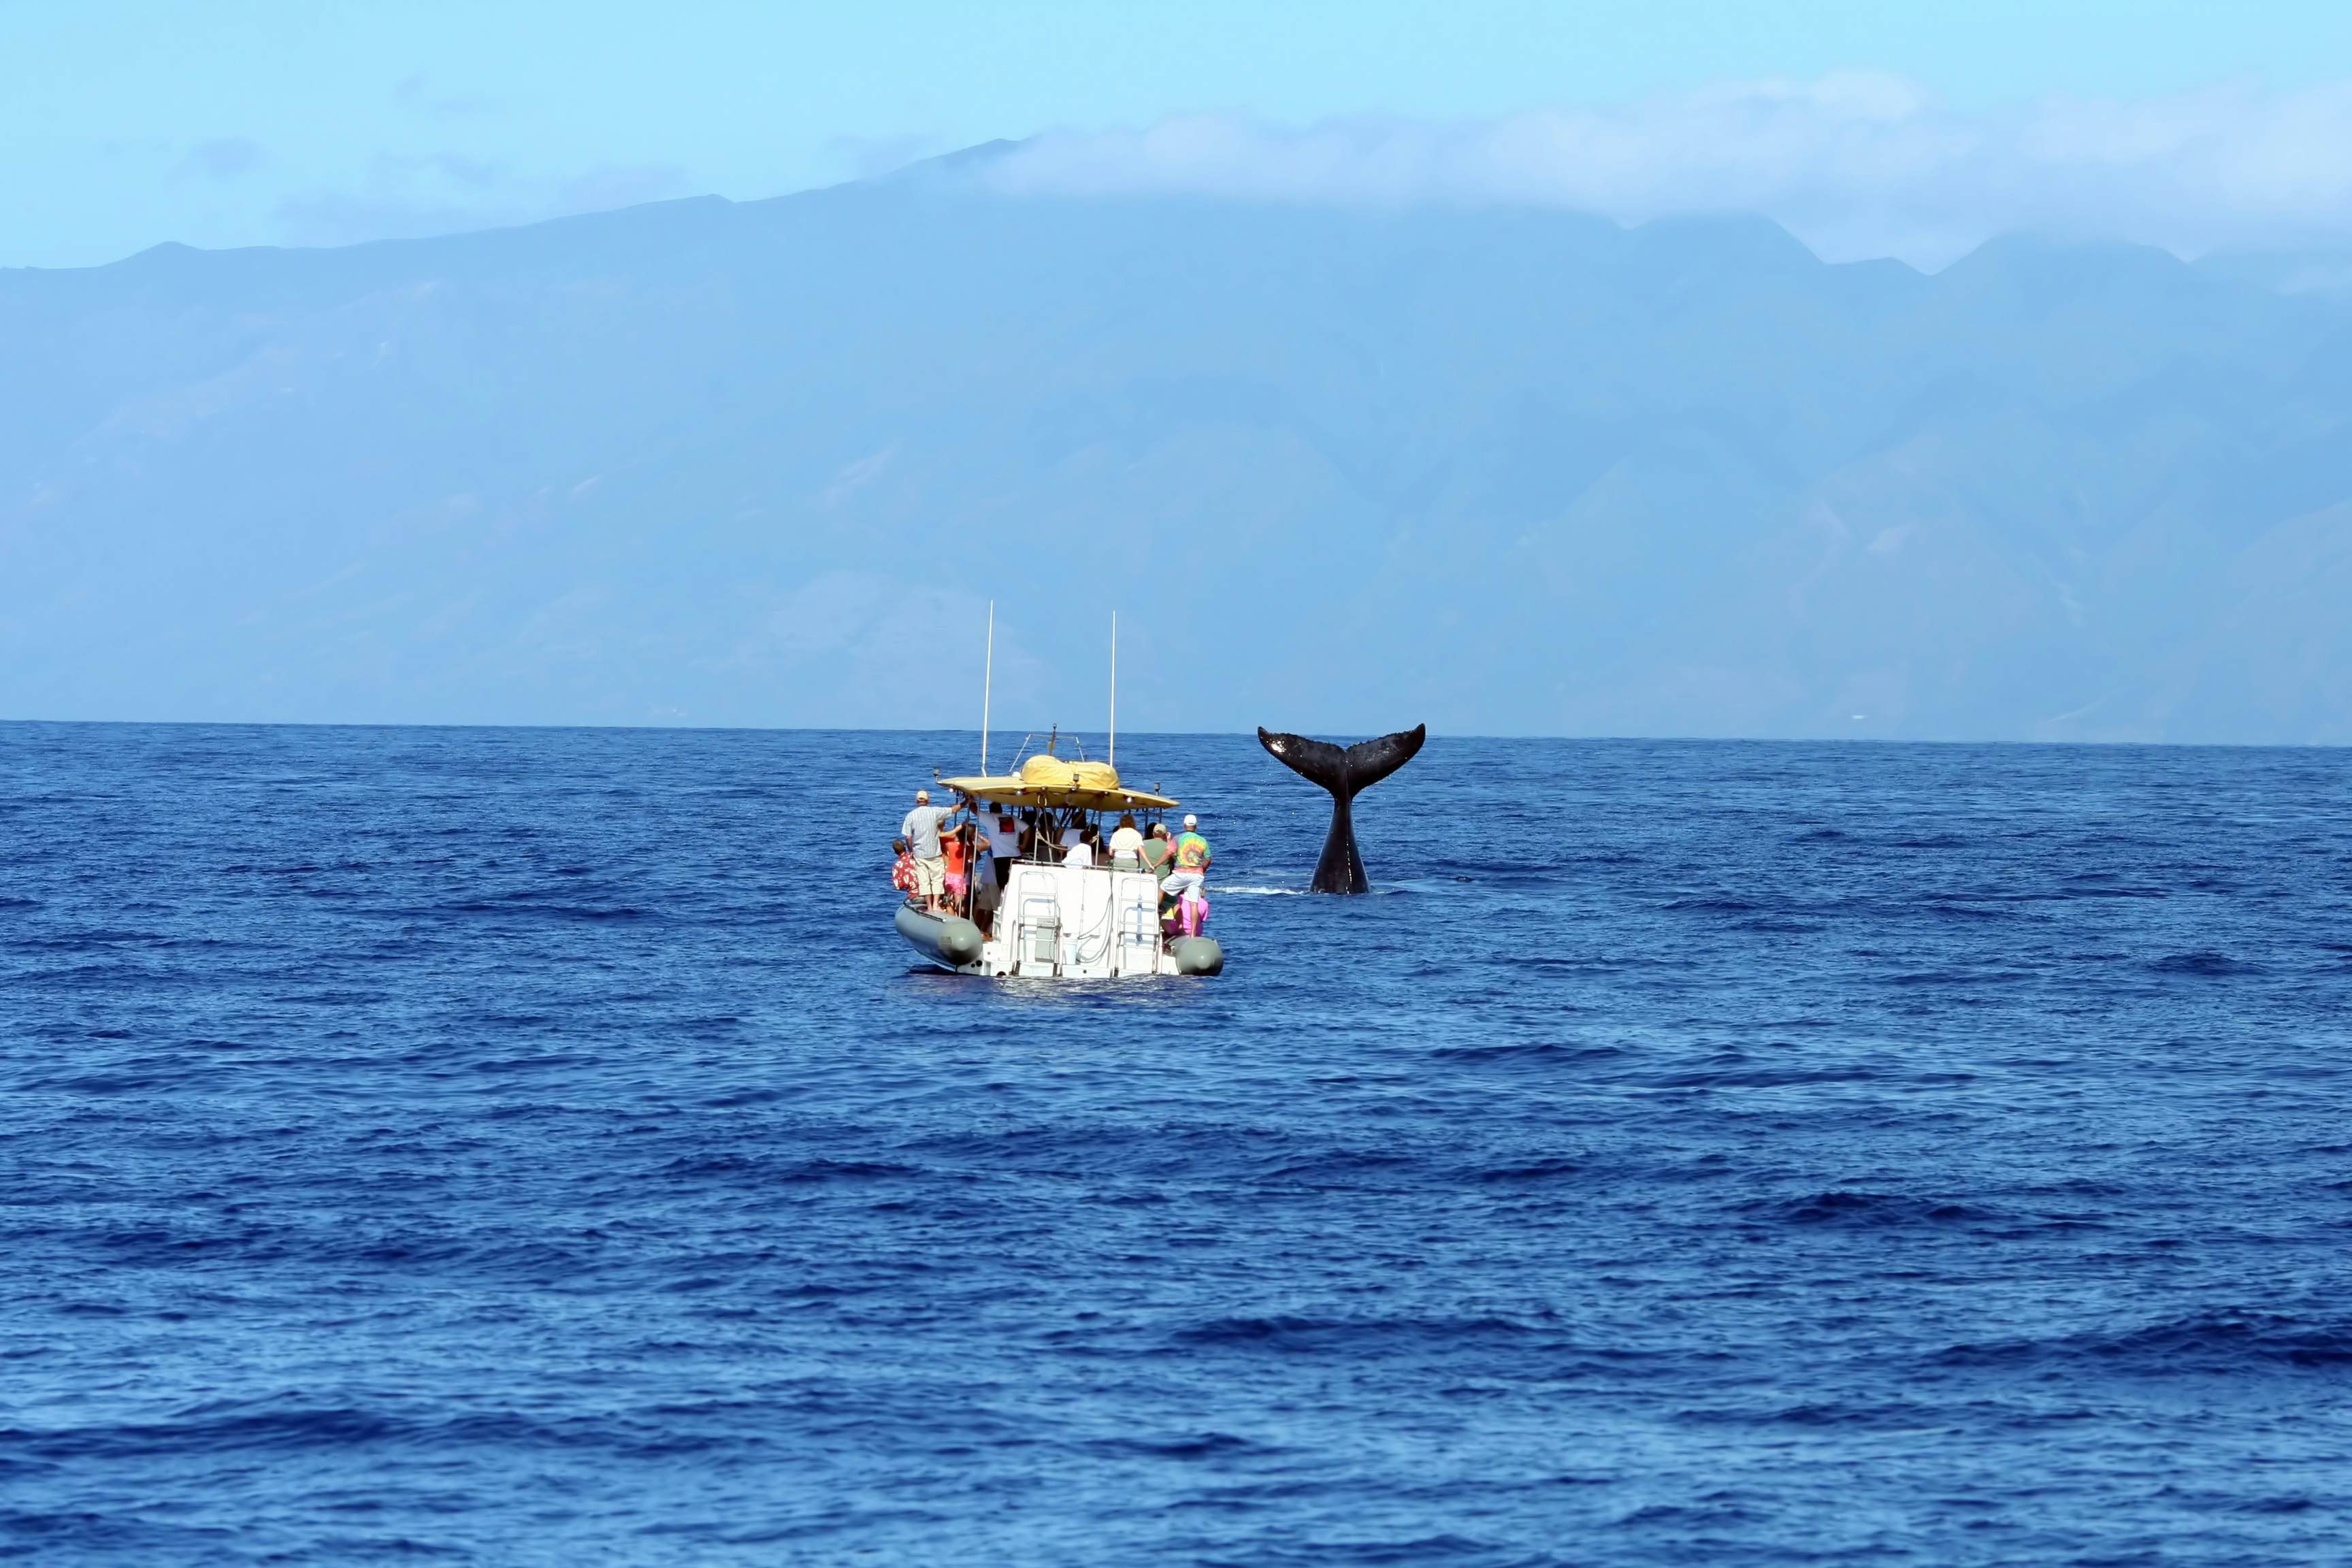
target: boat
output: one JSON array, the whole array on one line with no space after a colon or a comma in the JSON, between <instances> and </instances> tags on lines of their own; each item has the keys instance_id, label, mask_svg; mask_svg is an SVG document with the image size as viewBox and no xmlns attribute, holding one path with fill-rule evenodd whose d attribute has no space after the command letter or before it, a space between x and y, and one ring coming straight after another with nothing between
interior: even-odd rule
<instances>
[{"instance_id":1,"label":"boat","mask_svg":"<svg viewBox=\"0 0 2352 1568\"><path fill-rule=\"evenodd\" d=\"M1066 830L1131 813L1146 829L1181 804L1173 798L1126 786L1110 762L1060 757L1049 738L1046 750L1027 758L1013 773L943 778L938 783L979 820L1009 814L1021 820L1030 852L1013 863L992 915L975 907L972 889L950 912L933 914L910 897L895 913L897 931L930 963L954 973L994 977L1099 980L1217 974L1224 964L1222 946L1208 935L1172 933L1162 921L1160 881L1151 872L1109 865L1065 865L1060 846Z\"/></svg>"}]
</instances>

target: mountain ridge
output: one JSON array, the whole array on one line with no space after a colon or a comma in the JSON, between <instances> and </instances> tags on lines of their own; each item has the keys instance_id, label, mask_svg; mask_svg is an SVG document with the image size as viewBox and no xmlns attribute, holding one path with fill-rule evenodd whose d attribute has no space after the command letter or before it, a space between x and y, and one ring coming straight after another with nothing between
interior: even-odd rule
<instances>
[{"instance_id":1,"label":"mountain ridge","mask_svg":"<svg viewBox=\"0 0 2352 1568\"><path fill-rule=\"evenodd\" d=\"M2322 607L2352 581L2337 537L2352 541L2352 380L2328 354L2352 308L2140 247L2002 238L1932 275L1894 264L1825 264L1766 219L1697 217L1639 226L1533 208L1320 209L1196 198L1005 196L952 166L743 204L702 196L479 234L321 250L151 250L97 269L1 272L0 716L918 725L970 723L986 602L999 602L999 707L1014 723L1083 722L1098 707L1108 610L1121 610L1122 713L1144 728L1386 730L1399 703L1454 731L2262 741L2352 741L2346 648Z\"/></svg>"}]
</instances>

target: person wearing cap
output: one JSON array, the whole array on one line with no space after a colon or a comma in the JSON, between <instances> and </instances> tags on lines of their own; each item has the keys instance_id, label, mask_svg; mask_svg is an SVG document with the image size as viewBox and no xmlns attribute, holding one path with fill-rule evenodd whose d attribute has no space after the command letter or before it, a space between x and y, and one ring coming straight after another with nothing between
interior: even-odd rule
<instances>
[{"instance_id":1,"label":"person wearing cap","mask_svg":"<svg viewBox=\"0 0 2352 1568\"><path fill-rule=\"evenodd\" d=\"M1156 821L1151 824L1139 854L1140 867L1163 883L1173 868L1174 847L1166 823Z\"/></svg>"},{"instance_id":2,"label":"person wearing cap","mask_svg":"<svg viewBox=\"0 0 2352 1568\"><path fill-rule=\"evenodd\" d=\"M916 805L902 821L901 835L908 843L915 864L916 895L923 900L927 912L939 914L945 889L946 864L940 835L941 824L954 816L954 807L931 807L928 790L919 790L915 796Z\"/></svg>"},{"instance_id":3,"label":"person wearing cap","mask_svg":"<svg viewBox=\"0 0 2352 1568\"><path fill-rule=\"evenodd\" d=\"M1197 831L1197 817L1188 813L1183 819L1182 830L1175 838L1174 868L1162 884L1162 896L1180 903L1188 892L1197 895L1205 891L1205 874L1213 859L1208 840Z\"/></svg>"}]
</instances>

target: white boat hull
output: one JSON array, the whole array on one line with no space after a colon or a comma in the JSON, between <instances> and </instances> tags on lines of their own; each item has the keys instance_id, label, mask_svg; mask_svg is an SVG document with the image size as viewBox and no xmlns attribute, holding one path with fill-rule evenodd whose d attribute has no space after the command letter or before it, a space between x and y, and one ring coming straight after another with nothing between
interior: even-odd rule
<instances>
[{"instance_id":1,"label":"white boat hull","mask_svg":"<svg viewBox=\"0 0 2352 1568\"><path fill-rule=\"evenodd\" d=\"M1160 884L1150 873L1051 864L1015 864L1000 899L992 932L981 942L977 958L958 963L969 947L959 920L929 916L910 906L902 906L898 922L901 933L930 962L957 973L1004 977L1113 980L1153 975L1213 974L1222 969L1222 950L1207 937L1163 939L1159 915Z\"/></svg>"}]
</instances>

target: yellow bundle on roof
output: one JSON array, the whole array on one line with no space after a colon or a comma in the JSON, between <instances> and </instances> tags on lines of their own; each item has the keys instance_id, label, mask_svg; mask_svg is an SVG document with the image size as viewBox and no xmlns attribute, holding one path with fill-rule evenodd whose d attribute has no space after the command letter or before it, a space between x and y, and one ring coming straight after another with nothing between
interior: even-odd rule
<instances>
[{"instance_id":1,"label":"yellow bundle on roof","mask_svg":"<svg viewBox=\"0 0 2352 1568\"><path fill-rule=\"evenodd\" d=\"M1023 765L1019 775L1024 784L1034 788L1103 791L1118 791L1121 784L1116 769L1108 763L1081 760L1066 760L1042 754L1029 758Z\"/></svg>"}]
</instances>

